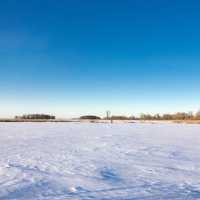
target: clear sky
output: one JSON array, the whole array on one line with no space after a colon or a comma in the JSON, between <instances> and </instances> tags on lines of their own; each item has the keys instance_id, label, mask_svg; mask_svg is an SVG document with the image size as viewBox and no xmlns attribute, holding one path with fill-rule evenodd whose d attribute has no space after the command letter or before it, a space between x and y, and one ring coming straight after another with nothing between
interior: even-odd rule
<instances>
[{"instance_id":1,"label":"clear sky","mask_svg":"<svg viewBox=\"0 0 200 200\"><path fill-rule=\"evenodd\" d=\"M143 113L156 113L197 110L200 106L200 1L195 0L85 0L8 0L0 2L0 116L6 117L26 113L51 113L61 117L79 116L81 114L94 114L103 115L108 108L115 114L125 114L129 115Z\"/></svg>"}]
</instances>

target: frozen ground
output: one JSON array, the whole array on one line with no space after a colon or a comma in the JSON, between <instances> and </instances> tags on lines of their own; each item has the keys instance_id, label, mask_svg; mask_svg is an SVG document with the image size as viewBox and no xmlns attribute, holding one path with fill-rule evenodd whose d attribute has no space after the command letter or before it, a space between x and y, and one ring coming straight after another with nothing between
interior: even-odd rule
<instances>
[{"instance_id":1,"label":"frozen ground","mask_svg":"<svg viewBox=\"0 0 200 200\"><path fill-rule=\"evenodd\" d=\"M0 200L94 200L196 200L200 199L200 125L162 124L101 124L67 123L0 123Z\"/></svg>"}]
</instances>

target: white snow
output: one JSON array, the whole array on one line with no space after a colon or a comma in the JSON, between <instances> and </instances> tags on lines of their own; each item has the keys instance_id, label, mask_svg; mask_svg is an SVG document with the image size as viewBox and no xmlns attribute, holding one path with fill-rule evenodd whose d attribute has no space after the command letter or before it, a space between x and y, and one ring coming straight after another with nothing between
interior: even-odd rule
<instances>
[{"instance_id":1,"label":"white snow","mask_svg":"<svg viewBox=\"0 0 200 200\"><path fill-rule=\"evenodd\" d=\"M166 124L109 124L75 123L0 123L0 200L94 200L187 200L196 200L200 199L200 125Z\"/></svg>"}]
</instances>

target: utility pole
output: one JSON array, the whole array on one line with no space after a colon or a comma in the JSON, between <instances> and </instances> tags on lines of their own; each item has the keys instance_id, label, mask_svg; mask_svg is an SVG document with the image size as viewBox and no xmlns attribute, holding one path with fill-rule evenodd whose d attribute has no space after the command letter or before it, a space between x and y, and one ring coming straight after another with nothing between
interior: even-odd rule
<instances>
[{"instance_id":1,"label":"utility pole","mask_svg":"<svg viewBox=\"0 0 200 200\"><path fill-rule=\"evenodd\" d=\"M109 120L110 118L111 112L110 111L106 111L106 119Z\"/></svg>"},{"instance_id":2,"label":"utility pole","mask_svg":"<svg viewBox=\"0 0 200 200\"><path fill-rule=\"evenodd\" d=\"M112 116L111 117L111 112L110 111L106 111L106 118L108 121L109 119L111 123L113 123Z\"/></svg>"}]
</instances>

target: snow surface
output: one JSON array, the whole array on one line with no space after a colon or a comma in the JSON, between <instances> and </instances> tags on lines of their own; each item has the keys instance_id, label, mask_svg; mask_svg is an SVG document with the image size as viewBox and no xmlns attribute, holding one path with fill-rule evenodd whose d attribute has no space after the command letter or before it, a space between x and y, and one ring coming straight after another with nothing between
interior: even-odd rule
<instances>
[{"instance_id":1,"label":"snow surface","mask_svg":"<svg viewBox=\"0 0 200 200\"><path fill-rule=\"evenodd\" d=\"M0 123L0 200L80 200L159 200L196 200L200 199L200 125L168 124L112 124L66 123Z\"/></svg>"}]
</instances>

